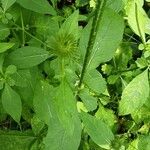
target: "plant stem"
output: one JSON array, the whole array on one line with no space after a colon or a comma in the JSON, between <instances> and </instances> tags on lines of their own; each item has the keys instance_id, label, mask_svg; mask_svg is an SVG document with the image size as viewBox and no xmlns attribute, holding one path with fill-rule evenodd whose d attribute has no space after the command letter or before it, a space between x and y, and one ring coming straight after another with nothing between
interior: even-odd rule
<instances>
[{"instance_id":1,"label":"plant stem","mask_svg":"<svg viewBox=\"0 0 150 150\"><path fill-rule=\"evenodd\" d=\"M23 18L22 13L21 11L21 20L22 32L22 46L26 45L25 44L25 35L24 31L25 31Z\"/></svg>"},{"instance_id":2,"label":"plant stem","mask_svg":"<svg viewBox=\"0 0 150 150\"><path fill-rule=\"evenodd\" d=\"M61 58L61 77L62 83L63 83L65 76L65 62L64 58Z\"/></svg>"},{"instance_id":3,"label":"plant stem","mask_svg":"<svg viewBox=\"0 0 150 150\"><path fill-rule=\"evenodd\" d=\"M80 89L83 82L84 77L87 69L87 65L89 60L90 54L91 56L91 51L93 48L97 33L98 28L102 18L103 10L106 4L106 0L102 0L101 2L98 0L97 3L94 18L93 16L92 28L91 30L89 39L87 48L85 56L83 65L81 73L81 75L78 87L80 88L78 89Z\"/></svg>"}]
</instances>

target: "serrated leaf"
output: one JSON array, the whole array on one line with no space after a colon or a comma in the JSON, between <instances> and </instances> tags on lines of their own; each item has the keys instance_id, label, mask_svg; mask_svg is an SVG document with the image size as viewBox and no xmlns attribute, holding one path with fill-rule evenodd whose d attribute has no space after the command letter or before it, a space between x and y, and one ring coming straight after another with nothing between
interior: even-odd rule
<instances>
[{"instance_id":1,"label":"serrated leaf","mask_svg":"<svg viewBox=\"0 0 150 150\"><path fill-rule=\"evenodd\" d=\"M140 74L133 79L125 88L122 94L121 101L119 103L119 114L121 115L125 115L133 113L142 107L143 105L146 101L149 96L149 89L148 74L148 70L146 70Z\"/></svg>"},{"instance_id":2,"label":"serrated leaf","mask_svg":"<svg viewBox=\"0 0 150 150\"><path fill-rule=\"evenodd\" d=\"M10 53L7 57L6 63L8 64L12 64L18 67L19 68L29 68L37 65L41 63L46 60L49 56L49 53L45 50L41 48L27 46L25 47L24 47L17 49Z\"/></svg>"},{"instance_id":3,"label":"serrated leaf","mask_svg":"<svg viewBox=\"0 0 150 150\"><path fill-rule=\"evenodd\" d=\"M14 43L0 43L0 53L2 53L6 51L14 46Z\"/></svg>"},{"instance_id":4,"label":"serrated leaf","mask_svg":"<svg viewBox=\"0 0 150 150\"><path fill-rule=\"evenodd\" d=\"M81 117L83 121L83 123L85 126L85 128L87 132L90 136L93 141L98 145L103 148L108 149L110 149L111 141L114 140L114 136L112 132L108 126L101 120L90 115L85 113L81 113Z\"/></svg>"},{"instance_id":5,"label":"serrated leaf","mask_svg":"<svg viewBox=\"0 0 150 150\"><path fill-rule=\"evenodd\" d=\"M22 107L20 96L6 83L5 86L4 90L2 94L2 104L5 110L15 121L19 123L21 115Z\"/></svg>"},{"instance_id":6,"label":"serrated leaf","mask_svg":"<svg viewBox=\"0 0 150 150\"><path fill-rule=\"evenodd\" d=\"M43 14L47 14L56 15L56 12L53 7L49 4L47 0L17 0L17 4L18 3L23 7L32 11Z\"/></svg>"},{"instance_id":7,"label":"serrated leaf","mask_svg":"<svg viewBox=\"0 0 150 150\"><path fill-rule=\"evenodd\" d=\"M17 0L1 0L3 9L4 9L4 12L8 10L7 9L11 7L16 1Z\"/></svg>"}]
</instances>

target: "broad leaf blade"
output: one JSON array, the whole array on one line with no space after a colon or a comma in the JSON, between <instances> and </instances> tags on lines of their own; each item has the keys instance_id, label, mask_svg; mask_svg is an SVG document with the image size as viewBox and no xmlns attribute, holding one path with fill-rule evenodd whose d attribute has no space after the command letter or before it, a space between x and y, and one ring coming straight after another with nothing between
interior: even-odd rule
<instances>
[{"instance_id":1,"label":"broad leaf blade","mask_svg":"<svg viewBox=\"0 0 150 150\"><path fill-rule=\"evenodd\" d=\"M54 112L52 112L53 108L52 107L53 103L52 105L52 94L54 91L53 92L53 87L48 84L49 83L43 82L41 82L37 84L35 91L33 102L35 112L39 119L43 121L48 125L50 124L50 120L53 116Z\"/></svg>"},{"instance_id":2,"label":"broad leaf blade","mask_svg":"<svg viewBox=\"0 0 150 150\"><path fill-rule=\"evenodd\" d=\"M142 4L137 1L129 1L126 7L126 11L127 15L128 23L131 28L134 32L136 34L141 37L145 42L145 37L146 23L146 19L148 19L148 18L142 7L143 3Z\"/></svg>"},{"instance_id":3,"label":"broad leaf blade","mask_svg":"<svg viewBox=\"0 0 150 150\"><path fill-rule=\"evenodd\" d=\"M15 121L19 123L21 115L22 107L20 96L7 84L5 84L5 86L4 90L2 94L2 104L5 110Z\"/></svg>"},{"instance_id":4,"label":"broad leaf blade","mask_svg":"<svg viewBox=\"0 0 150 150\"><path fill-rule=\"evenodd\" d=\"M0 43L0 53L2 53L6 51L14 46L14 43Z\"/></svg>"},{"instance_id":5,"label":"broad leaf blade","mask_svg":"<svg viewBox=\"0 0 150 150\"><path fill-rule=\"evenodd\" d=\"M56 114L58 115L55 117L51 118L51 122L49 125L49 130L47 136L44 140L45 145L47 150L51 149L52 150L77 150L80 142L81 134L81 125L80 121L78 117L78 113L76 107L75 99L69 85L65 82L58 87L55 93L56 93L56 95L54 99Z\"/></svg>"},{"instance_id":6,"label":"broad leaf blade","mask_svg":"<svg viewBox=\"0 0 150 150\"><path fill-rule=\"evenodd\" d=\"M98 104L97 102L97 98L96 98L91 95L90 94L89 90L85 88L86 89L81 90L79 94L79 96L83 102L88 111L92 111L96 109Z\"/></svg>"},{"instance_id":7,"label":"broad leaf blade","mask_svg":"<svg viewBox=\"0 0 150 150\"><path fill-rule=\"evenodd\" d=\"M147 70L143 72L137 76L127 85L122 94L121 100L119 104L119 114L121 115L125 115L136 112L137 111L141 108L146 101L149 96L149 89L148 74L148 70Z\"/></svg>"},{"instance_id":8,"label":"broad leaf blade","mask_svg":"<svg viewBox=\"0 0 150 150\"><path fill-rule=\"evenodd\" d=\"M8 26L1 23L0 24L0 40L4 40L7 36L8 38L9 33L10 35L10 31L8 27Z\"/></svg>"},{"instance_id":9,"label":"broad leaf blade","mask_svg":"<svg viewBox=\"0 0 150 150\"><path fill-rule=\"evenodd\" d=\"M78 25L79 11L78 10L76 11L68 17L62 25L60 31L61 32L66 32L66 33L75 35L76 39L78 36Z\"/></svg>"},{"instance_id":10,"label":"broad leaf blade","mask_svg":"<svg viewBox=\"0 0 150 150\"><path fill-rule=\"evenodd\" d=\"M101 94L101 93L105 92L106 88L106 82L105 80L99 72L95 69L93 70L87 71L85 75L84 80L85 85L87 85L89 89L97 94Z\"/></svg>"},{"instance_id":11,"label":"broad leaf blade","mask_svg":"<svg viewBox=\"0 0 150 150\"><path fill-rule=\"evenodd\" d=\"M25 47L24 47L17 49L9 54L7 58L6 63L15 65L16 66L19 68L29 68L37 65L41 63L46 60L49 56L49 53L45 50L41 48L32 47L28 46L27 46Z\"/></svg>"},{"instance_id":12,"label":"broad leaf blade","mask_svg":"<svg viewBox=\"0 0 150 150\"><path fill-rule=\"evenodd\" d=\"M2 0L1 3L2 1L2 6L4 10L4 12L12 6L16 1L17 0Z\"/></svg>"},{"instance_id":13,"label":"broad leaf blade","mask_svg":"<svg viewBox=\"0 0 150 150\"><path fill-rule=\"evenodd\" d=\"M100 24L99 28L95 42L90 59L88 63L88 65L89 69L93 69L97 67L101 63L110 60L113 56L116 50L122 39L123 32L124 28L123 20L121 16L120 16L116 13L110 9L106 9L104 12L102 20ZM117 25L117 29L116 27Z\"/></svg>"},{"instance_id":14,"label":"broad leaf blade","mask_svg":"<svg viewBox=\"0 0 150 150\"><path fill-rule=\"evenodd\" d=\"M85 128L87 132L90 136L93 141L98 145L103 148L108 149L110 148L111 141L114 140L114 136L112 132L108 126L102 121L101 120L90 115L85 113L81 113L81 117L83 121L83 123L85 126Z\"/></svg>"},{"instance_id":15,"label":"broad leaf blade","mask_svg":"<svg viewBox=\"0 0 150 150\"><path fill-rule=\"evenodd\" d=\"M56 12L53 7L49 4L47 0L17 0L17 1L21 6L25 8L33 11L39 13L44 14L48 14L55 15L56 13Z\"/></svg>"},{"instance_id":16,"label":"broad leaf blade","mask_svg":"<svg viewBox=\"0 0 150 150\"><path fill-rule=\"evenodd\" d=\"M36 139L36 137L34 137L34 135L30 132L24 132L10 131L8 132L0 131L0 149L3 150L29 150Z\"/></svg>"},{"instance_id":17,"label":"broad leaf blade","mask_svg":"<svg viewBox=\"0 0 150 150\"><path fill-rule=\"evenodd\" d=\"M113 56L116 50L122 39L123 32L124 28L123 18L117 14L117 13L110 9L105 8L104 13L103 11L103 16L98 29L96 38L94 46L91 53L90 59L89 59L87 68L90 70L94 69L99 66L100 63L105 62L111 59ZM85 28L81 36L80 45L80 49L82 53L82 57L84 58L85 53L87 46L88 41L91 27L91 22L89 22L89 23ZM117 29L116 27L117 25Z\"/></svg>"}]
</instances>

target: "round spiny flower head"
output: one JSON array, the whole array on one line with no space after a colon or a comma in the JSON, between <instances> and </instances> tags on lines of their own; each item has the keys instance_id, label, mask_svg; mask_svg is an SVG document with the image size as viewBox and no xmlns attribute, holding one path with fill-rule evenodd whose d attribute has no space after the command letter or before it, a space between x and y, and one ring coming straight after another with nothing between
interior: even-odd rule
<instances>
[{"instance_id":1,"label":"round spiny flower head","mask_svg":"<svg viewBox=\"0 0 150 150\"><path fill-rule=\"evenodd\" d=\"M50 44L48 44L50 48L53 52L55 54L60 57L64 57L73 58L77 57L77 42L78 44L76 37L72 34L70 33L60 32L54 36L50 38L49 43Z\"/></svg>"}]
</instances>

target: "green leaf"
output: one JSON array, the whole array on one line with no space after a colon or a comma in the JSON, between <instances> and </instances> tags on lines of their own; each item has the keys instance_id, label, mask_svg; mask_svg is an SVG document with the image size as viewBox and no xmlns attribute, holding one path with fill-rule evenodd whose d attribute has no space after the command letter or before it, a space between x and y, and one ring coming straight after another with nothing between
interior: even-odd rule
<instances>
[{"instance_id":1,"label":"green leaf","mask_svg":"<svg viewBox=\"0 0 150 150\"><path fill-rule=\"evenodd\" d=\"M0 43L0 53L2 53L6 51L14 46L14 43Z\"/></svg>"},{"instance_id":2,"label":"green leaf","mask_svg":"<svg viewBox=\"0 0 150 150\"><path fill-rule=\"evenodd\" d=\"M19 70L19 75L21 79L17 79L13 78L17 87L17 90L19 94L25 103L28 104L28 107L29 105L31 109L33 106L33 101L35 89L37 84L41 78L39 74L39 71L37 67L33 67L32 69L28 70ZM22 86L19 85L21 85L21 80L25 80L22 82ZM20 81L16 81L19 80L20 80Z\"/></svg>"},{"instance_id":3,"label":"green leaf","mask_svg":"<svg viewBox=\"0 0 150 150\"><path fill-rule=\"evenodd\" d=\"M136 123L139 123L144 122L145 123L149 123L150 117L150 108L148 108L148 107L144 105L144 106L141 107L136 113L132 113L132 117Z\"/></svg>"},{"instance_id":4,"label":"green leaf","mask_svg":"<svg viewBox=\"0 0 150 150\"><path fill-rule=\"evenodd\" d=\"M79 12L77 9L75 12L68 17L62 25L60 31L61 32L67 32L69 34L73 34L77 39L78 37L78 24Z\"/></svg>"},{"instance_id":5,"label":"green leaf","mask_svg":"<svg viewBox=\"0 0 150 150\"><path fill-rule=\"evenodd\" d=\"M38 115L34 115L32 119L31 120L32 131L33 131L35 135L41 134L40 133L40 132L43 128L45 124L44 123L44 122L40 120L37 116Z\"/></svg>"},{"instance_id":6,"label":"green leaf","mask_svg":"<svg viewBox=\"0 0 150 150\"><path fill-rule=\"evenodd\" d=\"M9 65L6 69L5 75L11 75L17 72L17 70L16 66L12 65Z\"/></svg>"},{"instance_id":7,"label":"green leaf","mask_svg":"<svg viewBox=\"0 0 150 150\"><path fill-rule=\"evenodd\" d=\"M3 67L4 59L5 55L4 54L0 54L0 72L3 73Z\"/></svg>"},{"instance_id":8,"label":"green leaf","mask_svg":"<svg viewBox=\"0 0 150 150\"><path fill-rule=\"evenodd\" d=\"M68 84L64 81L63 82L56 90L55 93L54 102L56 113L50 118L51 120L49 127L48 133L44 141L46 149L47 150L51 149L52 150L77 150L80 143L81 133L81 124L79 119L75 101L75 98Z\"/></svg>"},{"instance_id":9,"label":"green leaf","mask_svg":"<svg viewBox=\"0 0 150 150\"><path fill-rule=\"evenodd\" d=\"M45 50L41 48L27 46L25 47L24 47L17 49L9 54L7 57L6 63L15 65L16 66L19 68L29 68L37 65L41 63L46 60L49 56L49 53Z\"/></svg>"},{"instance_id":10,"label":"green leaf","mask_svg":"<svg viewBox=\"0 0 150 150\"><path fill-rule=\"evenodd\" d=\"M115 116L113 111L110 109L105 108L101 105L100 104L98 111L97 111L95 116L99 119L101 119L101 120L105 122L103 123L105 123L112 129L114 125L117 121L116 116Z\"/></svg>"},{"instance_id":11,"label":"green leaf","mask_svg":"<svg viewBox=\"0 0 150 150\"><path fill-rule=\"evenodd\" d=\"M6 83L5 86L4 90L2 94L2 104L5 110L15 121L19 123L21 115L22 107L20 96Z\"/></svg>"},{"instance_id":12,"label":"green leaf","mask_svg":"<svg viewBox=\"0 0 150 150\"><path fill-rule=\"evenodd\" d=\"M141 150L149 150L150 144L150 136L148 135L144 135L146 136L142 135L140 136L132 142L130 144L127 150L136 150L134 149Z\"/></svg>"},{"instance_id":13,"label":"green leaf","mask_svg":"<svg viewBox=\"0 0 150 150\"><path fill-rule=\"evenodd\" d=\"M145 12L144 11L142 4L136 1L129 1L126 7L126 11L127 15L128 23L132 30L145 41L145 37L146 23L147 20L146 19L148 18Z\"/></svg>"},{"instance_id":14,"label":"green leaf","mask_svg":"<svg viewBox=\"0 0 150 150\"><path fill-rule=\"evenodd\" d=\"M116 50L122 39L123 32L124 28L123 18L117 14L117 13L110 9L105 8L104 12L103 13L102 19L99 25L96 38L92 52L87 65L88 70L90 70L94 69L99 66L100 63L105 62L111 59L115 53ZM80 49L82 53L82 58L84 58L85 53L89 37L90 33L91 26L91 22L89 22L89 23L85 28L81 36L80 45ZM117 25L117 29L116 27Z\"/></svg>"},{"instance_id":15,"label":"green leaf","mask_svg":"<svg viewBox=\"0 0 150 150\"><path fill-rule=\"evenodd\" d=\"M36 139L32 133L33 132L26 132L10 131L0 131L0 149L3 150L29 150L31 146L34 142Z\"/></svg>"},{"instance_id":16,"label":"green leaf","mask_svg":"<svg viewBox=\"0 0 150 150\"><path fill-rule=\"evenodd\" d=\"M8 10L7 9L11 7L16 1L17 0L1 0L3 9L4 9L4 12Z\"/></svg>"},{"instance_id":17,"label":"green leaf","mask_svg":"<svg viewBox=\"0 0 150 150\"><path fill-rule=\"evenodd\" d=\"M90 94L89 90L88 89L84 89L80 91L79 96L83 102L88 111L92 111L96 109L98 104L97 103L97 98L96 98L91 95Z\"/></svg>"},{"instance_id":18,"label":"green leaf","mask_svg":"<svg viewBox=\"0 0 150 150\"><path fill-rule=\"evenodd\" d=\"M49 83L43 82L39 82L41 83L38 83L36 87L33 101L34 109L38 118L48 125L50 124L50 120L52 117L54 113L55 112L51 112L53 111L52 105L53 107L52 100L52 94L50 94L54 92L53 87L48 84Z\"/></svg>"},{"instance_id":19,"label":"green leaf","mask_svg":"<svg viewBox=\"0 0 150 150\"><path fill-rule=\"evenodd\" d=\"M122 11L122 9L124 5L123 4L123 0L107 0L107 7L111 8L112 9L116 12L119 12L121 9Z\"/></svg>"},{"instance_id":20,"label":"green leaf","mask_svg":"<svg viewBox=\"0 0 150 150\"><path fill-rule=\"evenodd\" d=\"M47 14L56 15L56 12L53 7L49 4L47 0L17 0L17 4L18 3L23 7L32 11L43 14Z\"/></svg>"},{"instance_id":21,"label":"green leaf","mask_svg":"<svg viewBox=\"0 0 150 150\"><path fill-rule=\"evenodd\" d=\"M9 28L5 25L1 23L0 24L0 40L4 40L10 33L10 32Z\"/></svg>"},{"instance_id":22,"label":"green leaf","mask_svg":"<svg viewBox=\"0 0 150 150\"><path fill-rule=\"evenodd\" d=\"M20 70L11 75L11 78L15 81L15 85L21 87L26 87L28 82L27 80L24 76L24 71Z\"/></svg>"},{"instance_id":23,"label":"green leaf","mask_svg":"<svg viewBox=\"0 0 150 150\"><path fill-rule=\"evenodd\" d=\"M137 110L141 108L146 101L149 96L149 89L148 74L148 70L146 70L140 74L133 79L125 88L122 94L121 100L119 104L119 114L121 115L125 115L136 112Z\"/></svg>"},{"instance_id":24,"label":"green leaf","mask_svg":"<svg viewBox=\"0 0 150 150\"><path fill-rule=\"evenodd\" d=\"M46 38L49 37L57 33L59 29L59 25L57 19L58 21L58 19L48 16L38 15L35 21L35 25L37 29L36 30L37 35L44 38L44 39L48 39Z\"/></svg>"},{"instance_id":25,"label":"green leaf","mask_svg":"<svg viewBox=\"0 0 150 150\"><path fill-rule=\"evenodd\" d=\"M93 141L98 145L103 148L108 149L110 149L111 141L114 140L114 136L112 132L108 126L101 120L90 115L85 113L81 113L81 117L83 121L83 123L85 126L85 128L87 132L90 136Z\"/></svg>"},{"instance_id":26,"label":"green leaf","mask_svg":"<svg viewBox=\"0 0 150 150\"><path fill-rule=\"evenodd\" d=\"M140 136L139 138L138 149L141 150L149 150L150 146L150 135L146 135L144 136Z\"/></svg>"},{"instance_id":27,"label":"green leaf","mask_svg":"<svg viewBox=\"0 0 150 150\"><path fill-rule=\"evenodd\" d=\"M99 72L95 69L93 70L87 71L84 78L84 82L87 87L92 91L98 94L100 94L104 92L105 92L106 88L106 82L105 80Z\"/></svg>"}]
</instances>

